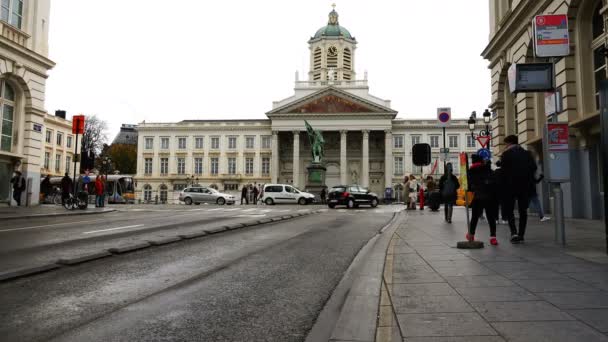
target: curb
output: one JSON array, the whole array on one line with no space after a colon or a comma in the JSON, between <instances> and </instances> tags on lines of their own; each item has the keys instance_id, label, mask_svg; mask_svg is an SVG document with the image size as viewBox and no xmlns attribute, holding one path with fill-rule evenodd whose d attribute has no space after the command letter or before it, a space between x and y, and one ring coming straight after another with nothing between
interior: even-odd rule
<instances>
[{"instance_id":1,"label":"curb","mask_svg":"<svg viewBox=\"0 0 608 342\"><path fill-rule=\"evenodd\" d=\"M40 218L51 217L74 216L89 215L102 214L109 213L118 211L116 209L109 209L101 211L74 211L62 213L48 214L38 214L15 216L3 216L5 217L0 216L0 220L8 220L23 219Z\"/></svg>"},{"instance_id":2,"label":"curb","mask_svg":"<svg viewBox=\"0 0 608 342\"><path fill-rule=\"evenodd\" d=\"M171 236L115 247L103 251L62 258L53 263L15 269L0 272L0 282L8 281L19 278L88 262L107 257L117 256L142 249L165 245L181 241L189 240L228 231L236 230L253 226L257 226L267 223L273 223L322 212L319 210L304 212L297 215L286 215L265 219L211 228L205 228L199 231L175 236ZM167 227L173 226L169 224Z\"/></svg>"}]
</instances>

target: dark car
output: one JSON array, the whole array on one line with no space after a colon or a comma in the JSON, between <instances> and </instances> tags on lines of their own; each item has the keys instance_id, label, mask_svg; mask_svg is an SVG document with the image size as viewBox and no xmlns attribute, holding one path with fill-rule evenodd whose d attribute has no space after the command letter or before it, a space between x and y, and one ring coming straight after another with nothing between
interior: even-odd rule
<instances>
[{"instance_id":1,"label":"dark car","mask_svg":"<svg viewBox=\"0 0 608 342\"><path fill-rule=\"evenodd\" d=\"M342 185L340 186L335 186L330 189L328 193L328 204L329 208L334 208L338 205L344 205L348 208L354 208L360 205L369 205L372 207L376 207L379 202L377 194L371 192L367 189L356 185L346 186Z\"/></svg>"}]
</instances>

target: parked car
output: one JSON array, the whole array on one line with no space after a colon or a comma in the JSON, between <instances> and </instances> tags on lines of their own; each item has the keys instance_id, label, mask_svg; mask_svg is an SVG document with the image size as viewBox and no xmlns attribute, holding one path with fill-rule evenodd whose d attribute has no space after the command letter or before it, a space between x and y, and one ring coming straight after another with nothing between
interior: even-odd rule
<instances>
[{"instance_id":1,"label":"parked car","mask_svg":"<svg viewBox=\"0 0 608 342\"><path fill-rule=\"evenodd\" d=\"M212 188L202 187L188 187L180 192L179 199L181 201L188 205L194 204L207 203L215 203L220 205L229 204L235 204L235 199L233 195L222 193Z\"/></svg>"},{"instance_id":2,"label":"parked car","mask_svg":"<svg viewBox=\"0 0 608 342\"><path fill-rule=\"evenodd\" d=\"M265 204L269 205L273 205L279 203L287 203L305 205L314 202L315 196L309 193L301 191L293 186L285 184L267 184L264 186L262 200Z\"/></svg>"},{"instance_id":3,"label":"parked car","mask_svg":"<svg viewBox=\"0 0 608 342\"><path fill-rule=\"evenodd\" d=\"M328 208L334 208L338 205L346 205L347 208L354 208L360 205L369 205L372 207L377 207L379 202L377 194L371 192L366 188L356 185L345 186L346 185L335 186L330 189L328 193Z\"/></svg>"}]
</instances>

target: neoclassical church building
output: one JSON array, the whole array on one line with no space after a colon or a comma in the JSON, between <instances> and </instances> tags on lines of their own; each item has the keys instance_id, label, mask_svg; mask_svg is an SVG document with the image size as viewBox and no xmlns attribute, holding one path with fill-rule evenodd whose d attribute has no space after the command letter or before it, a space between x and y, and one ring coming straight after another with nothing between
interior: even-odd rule
<instances>
[{"instance_id":1,"label":"neoclassical church building","mask_svg":"<svg viewBox=\"0 0 608 342\"><path fill-rule=\"evenodd\" d=\"M382 195L386 187L399 187L406 174L430 174L434 165L422 168L413 166L411 160L412 144L425 142L431 144L434 162L438 157L440 148L444 144L441 130L434 119L422 120L409 120L397 119L397 111L391 107L391 101L370 94L367 77L358 80L355 68L357 40L347 29L340 25L338 13L332 9L327 25L321 28L309 39L310 63L307 81L296 78L293 96L275 102L262 120L189 120L173 123L142 123L138 124L137 197L143 201L160 200L174 201L179 191L189 184L212 186L224 191L236 191L245 184L262 183L288 183L304 189L307 176L306 166L312 161L304 121L308 121L314 128L322 131L325 141L326 185L331 186L341 184L359 184ZM445 143L450 149L450 161L456 163L458 152L476 150L475 142L470 136L466 120L454 120L448 128ZM437 167L437 173L442 173L442 167Z\"/></svg>"}]
</instances>

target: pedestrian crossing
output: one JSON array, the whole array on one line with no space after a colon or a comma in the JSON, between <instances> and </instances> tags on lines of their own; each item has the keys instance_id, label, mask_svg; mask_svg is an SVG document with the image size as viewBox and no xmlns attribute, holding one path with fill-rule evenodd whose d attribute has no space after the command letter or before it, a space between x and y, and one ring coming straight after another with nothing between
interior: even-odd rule
<instances>
[{"instance_id":1,"label":"pedestrian crossing","mask_svg":"<svg viewBox=\"0 0 608 342\"><path fill-rule=\"evenodd\" d=\"M303 213L318 210L323 213L358 214L363 214L376 213L376 214L397 212L403 209L401 206L382 206L375 208L364 208L350 209L342 208L330 209L326 207L318 206L294 207L268 206L263 206L251 208L244 206L228 206L201 208L193 208L181 206L175 206L171 208L158 208L152 206L143 208L132 208L126 207L118 208L119 211L138 212L155 212L160 213L165 212L194 213L196 212L214 214L223 214L223 213L243 216L247 215L252 216L295 213Z\"/></svg>"}]
</instances>

